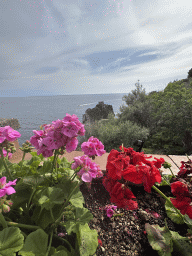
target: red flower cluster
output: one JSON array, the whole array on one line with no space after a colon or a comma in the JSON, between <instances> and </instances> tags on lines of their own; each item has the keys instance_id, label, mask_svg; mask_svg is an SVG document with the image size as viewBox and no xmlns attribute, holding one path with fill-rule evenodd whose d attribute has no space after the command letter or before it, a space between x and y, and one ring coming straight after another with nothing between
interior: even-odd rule
<instances>
[{"instance_id":1,"label":"red flower cluster","mask_svg":"<svg viewBox=\"0 0 192 256\"><path fill-rule=\"evenodd\" d=\"M188 174L192 173L192 161L190 160L186 162L182 161L181 160L182 166L181 164L180 170L178 174L178 177L182 178L186 178Z\"/></svg>"},{"instance_id":2,"label":"red flower cluster","mask_svg":"<svg viewBox=\"0 0 192 256\"><path fill-rule=\"evenodd\" d=\"M180 210L181 214L185 215L186 214L188 215L191 220L192 218L192 196L188 189L188 186L185 184L179 181L178 181L171 184L171 191L174 196L176 196L176 198L170 198L170 199L172 203L176 208Z\"/></svg>"},{"instance_id":3,"label":"red flower cluster","mask_svg":"<svg viewBox=\"0 0 192 256\"><path fill-rule=\"evenodd\" d=\"M156 182L161 183L161 175L158 169L166 161L162 158L159 159L155 158L157 160L151 161L147 160L147 158L151 158L153 156L147 157L142 151L141 153L133 151L133 148L123 148L123 150L121 146L119 147L122 152L118 152L117 150L112 149L108 157L106 166L107 174L103 179L103 184L106 189L110 194L111 198L111 202L116 204L118 207L123 208L129 210L133 210L138 208L138 203L131 199L135 198L134 194L125 186L126 180L135 184L142 184L147 192L151 193L151 188ZM124 182L123 184L120 182Z\"/></svg>"}]
</instances>

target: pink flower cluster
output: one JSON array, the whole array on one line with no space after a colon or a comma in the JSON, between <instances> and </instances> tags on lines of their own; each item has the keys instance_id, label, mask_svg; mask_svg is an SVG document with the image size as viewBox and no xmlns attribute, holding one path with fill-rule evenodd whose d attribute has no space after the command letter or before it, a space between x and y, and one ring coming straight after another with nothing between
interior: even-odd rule
<instances>
[{"instance_id":1,"label":"pink flower cluster","mask_svg":"<svg viewBox=\"0 0 192 256\"><path fill-rule=\"evenodd\" d=\"M22 135L20 133L9 126L4 126L6 127L0 127L0 143L2 143L6 140L10 141L14 141Z\"/></svg>"},{"instance_id":2,"label":"pink flower cluster","mask_svg":"<svg viewBox=\"0 0 192 256\"><path fill-rule=\"evenodd\" d=\"M84 182L91 182L93 178L99 177L97 178L99 178L103 176L103 174L101 170L100 169L99 165L91 161L91 160L88 156L84 155L80 157L74 157L74 161L75 161L71 166L72 169L75 169L80 166L82 167L78 173L76 174L79 175Z\"/></svg>"},{"instance_id":3,"label":"pink flower cluster","mask_svg":"<svg viewBox=\"0 0 192 256\"><path fill-rule=\"evenodd\" d=\"M3 146L5 146L6 142L10 141L14 141L22 135L20 133L9 126L4 126L6 127L0 127L0 144ZM5 158L7 156L7 152L3 147L3 154ZM12 156L12 153L8 153L8 158L9 160ZM1 158L1 154L0 156Z\"/></svg>"},{"instance_id":4,"label":"pink flower cluster","mask_svg":"<svg viewBox=\"0 0 192 256\"><path fill-rule=\"evenodd\" d=\"M115 209L116 211L117 207L117 206L112 205L108 205L103 208L98 208L101 210L105 210L107 215L107 217L111 218L113 216L114 212Z\"/></svg>"},{"instance_id":5,"label":"pink flower cluster","mask_svg":"<svg viewBox=\"0 0 192 256\"><path fill-rule=\"evenodd\" d=\"M52 124L44 125L43 125L45 129L44 131L42 130L38 131L34 130L33 131L35 135L30 138L30 143L38 150L37 152L38 156L41 152L44 157L49 157L53 155L53 150L61 148L62 146L66 146L66 149L68 153L72 152L73 151L77 148L78 141L77 137L78 135L83 136L85 133L84 125L79 121L77 116L76 115L72 115L66 114L66 116L61 120L53 121Z\"/></svg>"},{"instance_id":6,"label":"pink flower cluster","mask_svg":"<svg viewBox=\"0 0 192 256\"><path fill-rule=\"evenodd\" d=\"M12 195L10 194L16 193L15 189L10 186L12 185L16 185L16 183L17 179L13 180L15 181L8 181L10 182L6 183L6 177L2 177L0 180L0 197L4 197L7 193L7 195Z\"/></svg>"},{"instance_id":7,"label":"pink flower cluster","mask_svg":"<svg viewBox=\"0 0 192 256\"><path fill-rule=\"evenodd\" d=\"M89 138L87 142L83 142L81 146L81 148L85 155L88 155L89 157L94 156L101 156L105 153L107 152L104 149L104 145L96 138L94 138L93 136Z\"/></svg>"}]
</instances>

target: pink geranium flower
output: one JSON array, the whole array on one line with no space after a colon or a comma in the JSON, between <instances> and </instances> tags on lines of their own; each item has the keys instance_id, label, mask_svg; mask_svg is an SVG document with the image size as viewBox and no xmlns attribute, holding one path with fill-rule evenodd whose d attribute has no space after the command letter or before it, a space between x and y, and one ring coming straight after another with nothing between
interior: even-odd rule
<instances>
[{"instance_id":1,"label":"pink geranium flower","mask_svg":"<svg viewBox=\"0 0 192 256\"><path fill-rule=\"evenodd\" d=\"M105 210L108 217L111 218L113 216L114 212L115 209L116 211L117 207L117 206L112 205L108 205L103 209Z\"/></svg>"},{"instance_id":2,"label":"pink geranium flower","mask_svg":"<svg viewBox=\"0 0 192 256\"><path fill-rule=\"evenodd\" d=\"M8 181L10 182L6 183L6 177L2 177L0 180L0 188L1 186L0 193L0 197L4 197L7 193L7 195L12 195L10 194L16 193L15 189L10 186L12 185L16 185L16 183L17 179L13 180L15 181Z\"/></svg>"},{"instance_id":3,"label":"pink geranium flower","mask_svg":"<svg viewBox=\"0 0 192 256\"><path fill-rule=\"evenodd\" d=\"M78 143L78 139L75 137L71 139L67 142L66 147L67 152L69 153L75 150L76 150Z\"/></svg>"},{"instance_id":4,"label":"pink geranium flower","mask_svg":"<svg viewBox=\"0 0 192 256\"><path fill-rule=\"evenodd\" d=\"M91 157L92 156L101 156L105 153L107 152L104 150L104 146L98 139L93 137L92 135L88 140L87 142L83 142L81 146L82 151L87 155Z\"/></svg>"},{"instance_id":5,"label":"pink geranium flower","mask_svg":"<svg viewBox=\"0 0 192 256\"><path fill-rule=\"evenodd\" d=\"M71 138L72 137L78 136L77 135L77 133L79 129L78 129L77 125L73 122L67 122L69 123L65 123L62 131L64 134L65 135Z\"/></svg>"},{"instance_id":6,"label":"pink geranium flower","mask_svg":"<svg viewBox=\"0 0 192 256\"><path fill-rule=\"evenodd\" d=\"M93 178L100 177L102 177L101 171L99 167L100 166L93 162L92 162L90 158L87 156L86 155L79 157L75 157L74 160L75 161L72 165L71 167L72 169L76 169L77 167L82 166L82 167L78 173L77 174L82 177L80 178L85 182L91 182Z\"/></svg>"},{"instance_id":7,"label":"pink geranium flower","mask_svg":"<svg viewBox=\"0 0 192 256\"><path fill-rule=\"evenodd\" d=\"M4 129L3 134L6 138L8 141L14 141L18 138L22 136L21 135L20 133L9 126L5 126Z\"/></svg>"},{"instance_id":8,"label":"pink geranium flower","mask_svg":"<svg viewBox=\"0 0 192 256\"><path fill-rule=\"evenodd\" d=\"M53 155L53 150L56 150L64 146L68 153L73 152L71 151L76 150L78 142L77 138L75 138L79 135L84 135L85 129L84 131L84 126L80 123L77 116L76 115L72 115L66 114L66 117L63 118L63 120L57 120L52 122L52 124L44 125L43 124L42 129L44 126L44 132L43 130L39 131L33 130L33 131L35 135L30 139L30 143L38 149L37 153L38 155L42 153L43 157L49 157Z\"/></svg>"}]
</instances>

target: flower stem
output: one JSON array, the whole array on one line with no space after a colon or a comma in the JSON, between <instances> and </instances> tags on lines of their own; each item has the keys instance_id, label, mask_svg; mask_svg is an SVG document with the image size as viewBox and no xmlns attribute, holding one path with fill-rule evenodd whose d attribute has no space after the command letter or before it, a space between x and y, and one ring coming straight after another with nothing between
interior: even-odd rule
<instances>
[{"instance_id":1,"label":"flower stem","mask_svg":"<svg viewBox=\"0 0 192 256\"><path fill-rule=\"evenodd\" d=\"M163 179L167 184L168 185L170 186L170 183L163 177L162 176Z\"/></svg>"},{"instance_id":2,"label":"flower stem","mask_svg":"<svg viewBox=\"0 0 192 256\"><path fill-rule=\"evenodd\" d=\"M176 177L170 167L169 166L169 170L170 170L173 177L176 178Z\"/></svg>"},{"instance_id":3,"label":"flower stem","mask_svg":"<svg viewBox=\"0 0 192 256\"><path fill-rule=\"evenodd\" d=\"M2 149L0 146L0 152L2 161L6 171L7 175L9 179L9 180L13 180L13 179L9 170L5 161Z\"/></svg>"},{"instance_id":4,"label":"flower stem","mask_svg":"<svg viewBox=\"0 0 192 256\"><path fill-rule=\"evenodd\" d=\"M72 247L70 243L65 239L57 236L58 235L53 235L53 237L61 241L66 243L69 247L72 252Z\"/></svg>"},{"instance_id":5,"label":"flower stem","mask_svg":"<svg viewBox=\"0 0 192 256\"><path fill-rule=\"evenodd\" d=\"M55 150L54 155L53 163L52 168L52 172L50 173L53 173L54 166L57 173L57 156L58 158L57 152L58 154L57 150Z\"/></svg>"},{"instance_id":6,"label":"flower stem","mask_svg":"<svg viewBox=\"0 0 192 256\"><path fill-rule=\"evenodd\" d=\"M23 152L22 163L25 157L25 154L27 153Z\"/></svg>"},{"instance_id":7,"label":"flower stem","mask_svg":"<svg viewBox=\"0 0 192 256\"><path fill-rule=\"evenodd\" d=\"M189 158L187 154L186 155L187 157L190 162L192 163L192 162Z\"/></svg>"},{"instance_id":8,"label":"flower stem","mask_svg":"<svg viewBox=\"0 0 192 256\"><path fill-rule=\"evenodd\" d=\"M169 202L179 215L183 220L183 216L178 209L174 206L169 198L165 196L165 194L160 191L157 187L153 185L152 188L158 192L165 200Z\"/></svg>"},{"instance_id":9,"label":"flower stem","mask_svg":"<svg viewBox=\"0 0 192 256\"><path fill-rule=\"evenodd\" d=\"M81 179L80 183L78 183L72 191L67 199L64 204L61 210L61 214L59 218L56 220L55 225L56 226L60 221L63 216L63 212L65 208L68 204L68 203L72 196L77 187L81 185L80 184L82 183L82 181Z\"/></svg>"},{"instance_id":10,"label":"flower stem","mask_svg":"<svg viewBox=\"0 0 192 256\"><path fill-rule=\"evenodd\" d=\"M71 181L73 181L77 175L76 171L71 177L71 179L70 177Z\"/></svg>"},{"instance_id":11,"label":"flower stem","mask_svg":"<svg viewBox=\"0 0 192 256\"><path fill-rule=\"evenodd\" d=\"M6 222L8 226L12 226L24 228L34 230L41 229L41 227L32 225L28 225L19 223L11 222Z\"/></svg>"},{"instance_id":12,"label":"flower stem","mask_svg":"<svg viewBox=\"0 0 192 256\"><path fill-rule=\"evenodd\" d=\"M2 224L3 228L7 228L8 226L7 227L7 222L6 222L4 217L2 213L0 213L0 223Z\"/></svg>"},{"instance_id":13,"label":"flower stem","mask_svg":"<svg viewBox=\"0 0 192 256\"><path fill-rule=\"evenodd\" d=\"M46 253L46 256L50 255L49 254L50 249L51 247L53 235L53 230L52 230L49 243L48 249Z\"/></svg>"}]
</instances>

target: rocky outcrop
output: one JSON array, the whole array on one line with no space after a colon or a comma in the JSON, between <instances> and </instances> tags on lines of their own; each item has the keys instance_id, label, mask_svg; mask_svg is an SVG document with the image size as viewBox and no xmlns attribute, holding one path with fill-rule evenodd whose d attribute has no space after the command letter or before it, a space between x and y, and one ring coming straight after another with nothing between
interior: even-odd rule
<instances>
[{"instance_id":1,"label":"rocky outcrop","mask_svg":"<svg viewBox=\"0 0 192 256\"><path fill-rule=\"evenodd\" d=\"M1 118L0 121L0 127L9 126L15 130L17 130L21 127L20 126L18 119L12 118L13 119L9 119Z\"/></svg>"},{"instance_id":2,"label":"rocky outcrop","mask_svg":"<svg viewBox=\"0 0 192 256\"><path fill-rule=\"evenodd\" d=\"M92 109L88 108L83 116L83 123L91 122L89 123L91 123L97 120L106 119L108 118L109 113L111 113L115 116L112 105L104 104L104 102L102 101L98 103L95 108Z\"/></svg>"}]
</instances>

